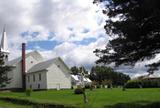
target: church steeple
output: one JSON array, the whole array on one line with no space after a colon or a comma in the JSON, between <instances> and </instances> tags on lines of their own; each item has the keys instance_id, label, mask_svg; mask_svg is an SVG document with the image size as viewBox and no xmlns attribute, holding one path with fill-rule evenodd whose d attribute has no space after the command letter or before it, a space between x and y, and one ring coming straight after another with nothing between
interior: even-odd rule
<instances>
[{"instance_id":1,"label":"church steeple","mask_svg":"<svg viewBox=\"0 0 160 108\"><path fill-rule=\"evenodd\" d=\"M7 38L5 28L4 26L3 31L1 40L0 51L3 53L9 53L8 43L7 42Z\"/></svg>"},{"instance_id":2,"label":"church steeple","mask_svg":"<svg viewBox=\"0 0 160 108\"><path fill-rule=\"evenodd\" d=\"M7 39L5 28L4 26L1 40L0 49L0 54L1 52L4 56L4 61L7 62L8 60L9 51Z\"/></svg>"}]
</instances>

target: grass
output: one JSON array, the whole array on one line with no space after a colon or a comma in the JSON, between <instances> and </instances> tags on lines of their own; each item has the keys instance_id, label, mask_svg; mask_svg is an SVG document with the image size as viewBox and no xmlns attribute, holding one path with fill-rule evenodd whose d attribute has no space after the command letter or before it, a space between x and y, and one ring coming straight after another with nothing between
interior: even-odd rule
<instances>
[{"instance_id":1,"label":"grass","mask_svg":"<svg viewBox=\"0 0 160 108\"><path fill-rule=\"evenodd\" d=\"M31 96L29 97L26 96L25 93L20 92L0 93L0 97L12 97L22 99L28 99L32 101L42 102L55 103L60 104L75 105L84 108L102 108L105 106L111 106L120 103L139 103L146 104L154 102L160 102L160 89L154 88L151 88L147 89L128 89L125 91L120 90L122 89L94 89L93 91L87 90L87 94L89 102L86 104L83 103L83 96L81 95L77 95L73 94L73 90L65 90L55 91L57 90L40 91L32 92Z\"/></svg>"}]
</instances>

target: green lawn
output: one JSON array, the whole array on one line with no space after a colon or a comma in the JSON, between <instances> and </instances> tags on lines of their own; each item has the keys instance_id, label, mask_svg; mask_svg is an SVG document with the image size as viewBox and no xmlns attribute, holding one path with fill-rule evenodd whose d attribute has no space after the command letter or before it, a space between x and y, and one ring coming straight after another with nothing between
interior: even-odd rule
<instances>
[{"instance_id":1,"label":"green lawn","mask_svg":"<svg viewBox=\"0 0 160 108\"><path fill-rule=\"evenodd\" d=\"M87 90L87 94L89 101L89 103L85 105L84 106L83 100L83 96L81 95L77 95L73 94L73 90L62 90L58 91L54 90L42 91L37 91L32 93L31 97L29 97L25 96L25 93L14 92L8 93L1 93L0 91L0 97L5 96L20 98L24 99L28 99L33 101L55 103L63 104L76 105L85 108L102 108L106 105L113 105L119 103L126 103L143 102L147 103L156 102L160 102L160 89L128 89L125 91L120 90L122 89L95 89L92 91Z\"/></svg>"}]
</instances>

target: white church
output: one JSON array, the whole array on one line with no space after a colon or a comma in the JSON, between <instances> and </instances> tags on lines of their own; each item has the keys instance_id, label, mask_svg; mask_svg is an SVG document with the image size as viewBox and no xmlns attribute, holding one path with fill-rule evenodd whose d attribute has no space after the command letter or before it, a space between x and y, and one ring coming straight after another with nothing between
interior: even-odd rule
<instances>
[{"instance_id":1,"label":"white church","mask_svg":"<svg viewBox=\"0 0 160 108\"><path fill-rule=\"evenodd\" d=\"M8 61L9 51L7 41L6 32L4 29L2 36L0 48L0 53L4 54L4 60L6 65L12 66L12 71L8 72L7 75L10 79L11 77L10 83L6 85L6 87L0 89L7 89L11 90L24 89L28 89L30 88L34 90L41 89L70 89L72 85L71 84L71 72L67 65L63 62L63 60L59 57L45 61L39 52L35 51L25 54L25 43L22 44L22 56L10 61Z\"/></svg>"}]
</instances>

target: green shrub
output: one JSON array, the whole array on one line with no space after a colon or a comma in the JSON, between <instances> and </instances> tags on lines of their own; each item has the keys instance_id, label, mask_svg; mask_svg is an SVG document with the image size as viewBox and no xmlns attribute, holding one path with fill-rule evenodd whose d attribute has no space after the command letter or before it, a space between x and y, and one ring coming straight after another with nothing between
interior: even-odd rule
<instances>
[{"instance_id":1,"label":"green shrub","mask_svg":"<svg viewBox=\"0 0 160 108\"><path fill-rule=\"evenodd\" d=\"M74 90L74 94L83 94L84 93L84 89L82 88L77 88Z\"/></svg>"},{"instance_id":2,"label":"green shrub","mask_svg":"<svg viewBox=\"0 0 160 108\"><path fill-rule=\"evenodd\" d=\"M75 87L71 86L71 90L72 89Z\"/></svg>"},{"instance_id":3,"label":"green shrub","mask_svg":"<svg viewBox=\"0 0 160 108\"><path fill-rule=\"evenodd\" d=\"M125 87L128 88L159 88L160 86L160 79L153 79L149 78L151 79L147 79L135 80L130 80L126 83Z\"/></svg>"},{"instance_id":4,"label":"green shrub","mask_svg":"<svg viewBox=\"0 0 160 108\"><path fill-rule=\"evenodd\" d=\"M26 89L26 96L31 96L32 90L33 89Z\"/></svg>"},{"instance_id":5,"label":"green shrub","mask_svg":"<svg viewBox=\"0 0 160 108\"><path fill-rule=\"evenodd\" d=\"M143 88L156 88L160 87L160 79L144 79L143 78L142 83Z\"/></svg>"},{"instance_id":6,"label":"green shrub","mask_svg":"<svg viewBox=\"0 0 160 108\"><path fill-rule=\"evenodd\" d=\"M96 85L96 88L101 88L101 85Z\"/></svg>"},{"instance_id":7,"label":"green shrub","mask_svg":"<svg viewBox=\"0 0 160 108\"><path fill-rule=\"evenodd\" d=\"M142 86L142 81L140 80L130 80L126 83L125 88L141 88Z\"/></svg>"},{"instance_id":8,"label":"green shrub","mask_svg":"<svg viewBox=\"0 0 160 108\"><path fill-rule=\"evenodd\" d=\"M123 85L122 91L126 91L125 85L124 87Z\"/></svg>"},{"instance_id":9,"label":"green shrub","mask_svg":"<svg viewBox=\"0 0 160 108\"><path fill-rule=\"evenodd\" d=\"M85 89L89 89L90 87L89 83L88 85L85 85Z\"/></svg>"}]
</instances>

